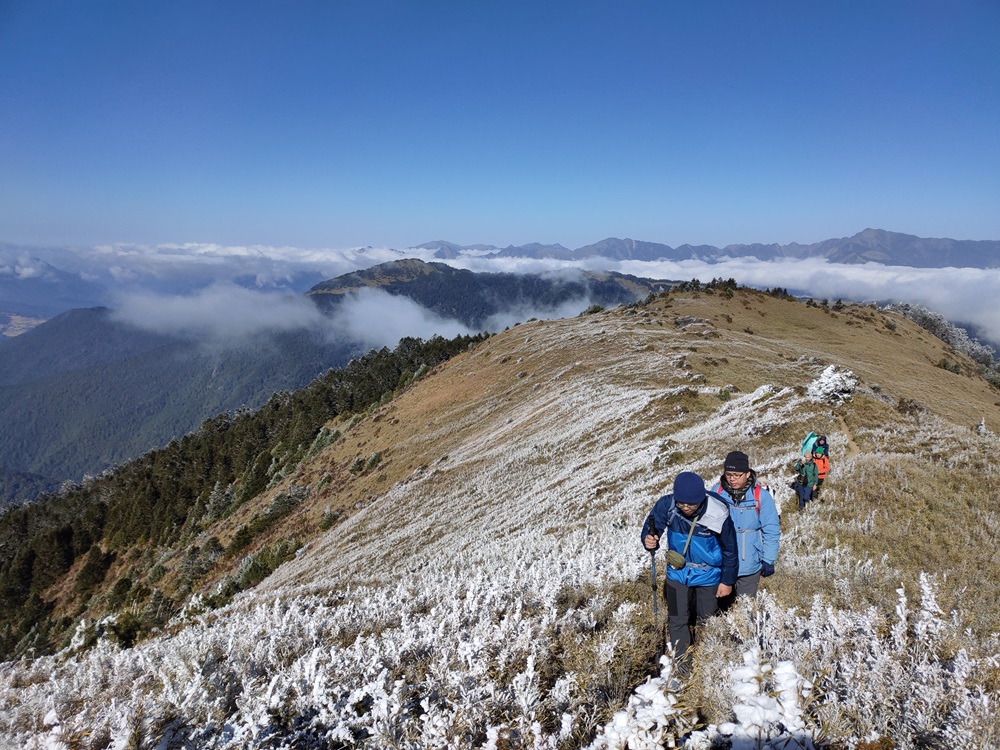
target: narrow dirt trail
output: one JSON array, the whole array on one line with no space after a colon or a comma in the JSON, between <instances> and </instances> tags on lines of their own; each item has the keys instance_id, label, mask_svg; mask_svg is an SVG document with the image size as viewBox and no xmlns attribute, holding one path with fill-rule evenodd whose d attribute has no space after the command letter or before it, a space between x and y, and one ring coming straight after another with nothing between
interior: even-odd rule
<instances>
[{"instance_id":1,"label":"narrow dirt trail","mask_svg":"<svg viewBox=\"0 0 1000 750\"><path fill-rule=\"evenodd\" d=\"M861 450L854 440L853 435L843 417L839 415L836 415L836 419L839 427L846 438L848 453L848 457L853 457L860 454Z\"/></svg>"}]
</instances>

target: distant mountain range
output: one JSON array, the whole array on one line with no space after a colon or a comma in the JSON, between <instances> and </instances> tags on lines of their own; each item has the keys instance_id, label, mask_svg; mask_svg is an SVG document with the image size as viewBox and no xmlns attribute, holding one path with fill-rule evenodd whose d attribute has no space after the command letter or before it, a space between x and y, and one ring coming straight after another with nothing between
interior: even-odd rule
<instances>
[{"instance_id":1,"label":"distant mountain range","mask_svg":"<svg viewBox=\"0 0 1000 750\"><path fill-rule=\"evenodd\" d=\"M447 241L431 241L417 247L435 251L435 258L450 259L471 256L492 258L523 257L539 259L580 260L597 258L644 261L668 260L672 261L691 260L714 262L726 258L751 257L763 260L823 258L835 263L852 264L872 262L883 264L930 268L953 267L1000 268L1000 241L984 241L923 238L879 229L866 229L851 237L826 240L810 244L735 244L720 248L709 245L682 245L675 248L664 244L626 239L610 238L573 250L568 249L559 244L532 244L502 248L486 245L461 246Z\"/></svg>"},{"instance_id":2,"label":"distant mountain range","mask_svg":"<svg viewBox=\"0 0 1000 750\"><path fill-rule=\"evenodd\" d=\"M59 269L47 262L35 260L30 269L8 267L0 260L0 315L13 313L24 317L47 318L76 307L90 307L106 303L107 291L102 285L84 279L79 274Z\"/></svg>"},{"instance_id":3,"label":"distant mountain range","mask_svg":"<svg viewBox=\"0 0 1000 750\"><path fill-rule=\"evenodd\" d=\"M214 350L195 340L150 332L116 320L108 308L88 308L66 312L12 339L0 340L0 502L28 499L67 480L77 481L157 448L198 428L204 420L227 411L259 408L277 391L302 388L314 378L365 353L366 347L350 339L330 340L329 331L301 330L257 337L243 345ZM478 273L411 259L386 263L318 284L306 295L329 316L335 317L350 292L369 287L408 297L436 315L458 321L477 332L503 312L511 325L545 310L559 310L557 317L575 314L592 304L607 307L638 300L671 284L614 273L575 272L558 276Z\"/></svg>"}]
</instances>

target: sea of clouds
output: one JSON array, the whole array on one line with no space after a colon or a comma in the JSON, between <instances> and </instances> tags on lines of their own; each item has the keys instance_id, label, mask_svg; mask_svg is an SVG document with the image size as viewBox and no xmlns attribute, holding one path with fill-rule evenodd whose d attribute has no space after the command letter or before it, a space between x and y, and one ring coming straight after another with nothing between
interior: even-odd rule
<instances>
[{"instance_id":1,"label":"sea of clouds","mask_svg":"<svg viewBox=\"0 0 1000 750\"><path fill-rule=\"evenodd\" d=\"M648 278L676 280L732 278L742 285L764 288L779 287L820 299L889 303L904 302L923 305L953 322L972 326L974 335L995 346L1000 340L1000 306L989 303L1000 282L1000 269L962 268L919 268L876 264L834 264L822 259L759 260L752 258L724 258L715 263L698 260L652 262L591 258L584 261L520 258L488 258L476 255L446 260L435 259L433 250L377 248L319 249L189 243L151 246L117 244L82 248L38 248L0 247L0 280L44 280L55 268L106 289L107 297L93 304L108 303L132 324L161 332L197 335L220 340L324 324L301 295L320 281L400 258L417 258L478 272L572 274L579 270L609 270ZM406 300L376 293L354 294L333 326L334 335L347 335L374 346L393 345L401 336L450 336L468 332L463 324L436 316ZM584 300L557 310L512 309L489 322L493 331L530 317L549 318L578 314L590 303Z\"/></svg>"}]
</instances>

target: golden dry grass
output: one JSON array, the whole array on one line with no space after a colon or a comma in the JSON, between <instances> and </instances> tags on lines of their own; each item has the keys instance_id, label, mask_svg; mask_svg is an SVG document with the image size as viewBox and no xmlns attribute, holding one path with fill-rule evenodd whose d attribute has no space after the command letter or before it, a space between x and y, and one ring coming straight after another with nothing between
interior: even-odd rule
<instances>
[{"instance_id":1,"label":"golden dry grass","mask_svg":"<svg viewBox=\"0 0 1000 750\"><path fill-rule=\"evenodd\" d=\"M711 390L731 386L736 393L750 392L764 384L802 389L828 363L852 370L871 395L839 408L824 407L757 440L764 451L793 445L808 429L840 435L849 455L875 447L865 443L866 427L906 419L895 406L905 399L954 425L1000 424L1000 394L979 377L954 374L935 365L945 355L974 367L944 344L905 319L860 305L848 305L838 313L750 290L739 290L731 299L719 294L675 292L645 307L609 311L573 319L532 322L517 326L440 366L348 430L345 422L331 424L344 438L294 471L277 491L290 484L316 488L297 514L314 522L328 505L348 513L373 501L390 487L416 472L430 471L456 447L515 418L529 440L533 410L545 410L546 402L569 393L588 376L629 379L632 385L667 394L650 404L647 420L662 423L665 442L675 430L718 408L720 399ZM354 476L348 471L355 460L375 453L383 458L375 471ZM611 367L610 363L629 361L629 368Z\"/></svg>"}]
</instances>

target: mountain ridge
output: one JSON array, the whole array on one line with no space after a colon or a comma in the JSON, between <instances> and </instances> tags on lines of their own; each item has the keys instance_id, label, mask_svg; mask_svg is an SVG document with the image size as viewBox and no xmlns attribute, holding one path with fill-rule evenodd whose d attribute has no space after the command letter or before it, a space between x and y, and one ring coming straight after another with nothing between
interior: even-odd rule
<instances>
[{"instance_id":1,"label":"mountain ridge","mask_svg":"<svg viewBox=\"0 0 1000 750\"><path fill-rule=\"evenodd\" d=\"M152 541L96 549L93 564L77 561L45 598L71 592L99 564L102 550L121 552L104 570L72 645L57 656L12 665L0 674L0 706L22 745L48 730L37 719L63 694L76 696L48 726L77 727L118 737L119 725L151 737L168 723L177 740L212 749L230 743L485 746L491 736L525 750L540 736L547 748L606 748L613 715L661 694L649 676L661 673L650 589L650 557L641 548L637 530L653 502L680 470L696 471L711 482L728 450L740 446L768 481L781 507L784 537L776 574L763 582L763 595L704 625L693 671L679 681L676 695L700 710L673 738L695 727L733 722L730 676L751 650L770 666L759 670L763 685L774 665L794 666L813 696L800 715L802 736L871 742L874 737L927 741L979 730L987 746L998 719L974 711L977 688L994 695L997 612L973 581L997 580L999 562L989 536L1000 529L991 496L998 436L973 426L1000 422L997 391L978 376L976 364L901 316L856 303L834 309L749 289L688 285L644 302L567 319L530 321L472 345L351 416L346 412L310 433L263 451L256 464L269 472L260 492L225 515L214 515L206 498L169 549ZM809 429L827 433L834 451L825 504L798 513L786 482L802 436ZM183 609L160 631L143 630L135 621L155 611L163 596L184 599ZM836 393L818 388L832 369L854 384ZM117 706L144 705L144 724L122 717ZM963 680L955 680L949 665L960 650ZM71 596L57 610L63 616L79 610ZM928 527L952 542L928 545ZM176 469L198 474L194 461Z\"/></svg>"},{"instance_id":2,"label":"mountain ridge","mask_svg":"<svg viewBox=\"0 0 1000 750\"><path fill-rule=\"evenodd\" d=\"M576 309L563 314L574 314L593 304L604 307L630 303L675 285L675 281L648 279L616 272L569 269L560 275L552 274L471 271L454 267L444 263L409 258L385 263L349 273L313 286L306 294L327 314L333 314L346 296L366 288L378 288L394 296L405 296L435 314L455 319L474 330L482 330L492 322L496 326L496 316L511 310L530 311L521 315L518 323L531 316L532 309L545 316L569 306Z\"/></svg>"},{"instance_id":3,"label":"mountain ridge","mask_svg":"<svg viewBox=\"0 0 1000 750\"><path fill-rule=\"evenodd\" d=\"M518 247L496 248L492 246L475 245L465 247L446 241L427 242L416 247L422 249L437 250L436 257L451 259L462 257L465 251L475 249L475 254L488 257L558 258L564 260L580 260L597 258L646 261L667 260L698 260L712 262L727 258L752 257L765 260L823 258L835 263L856 264L872 262L890 265L934 268L955 267L1000 268L1000 240L956 240L948 238L927 238L879 229L866 228L852 236L804 244L794 242L786 244L731 244L721 248L709 245L683 245L673 247L660 243L610 237L574 250L568 250L560 245L541 245L534 243Z\"/></svg>"},{"instance_id":4,"label":"mountain ridge","mask_svg":"<svg viewBox=\"0 0 1000 750\"><path fill-rule=\"evenodd\" d=\"M402 249L364 247L332 252L330 260L338 267L368 267L392 259L399 260L418 252L424 260L480 261L526 258L589 265L627 261L641 262L698 260L709 264L735 258L755 258L766 261L821 259L844 264L878 263L923 268L961 267L996 268L1000 262L1000 241L929 238L885 230L868 228L851 236L810 242L731 244L721 248L704 244L683 244L676 247L650 241L609 237L573 250L558 243L534 243L503 247L487 244L462 245L441 239ZM41 321L73 308L104 306L120 286L115 277L109 275L102 255L65 248L28 248L0 242L0 335L15 336ZM217 258L222 265L221 275L213 278L247 289L291 288L298 293L322 282L326 274L319 271L321 260L286 259L274 248L270 254L261 258L261 270L252 274L233 264L233 256L224 254ZM144 267L137 269L127 287L170 297L189 295L202 291L208 280L198 275L172 278L168 272L162 279ZM150 249L139 248L139 257ZM120 260L127 267L127 255Z\"/></svg>"}]
</instances>

